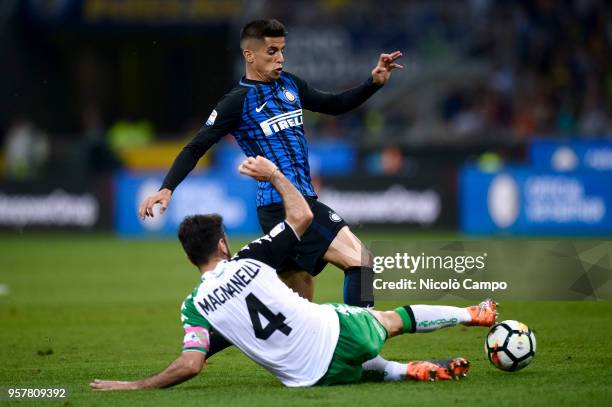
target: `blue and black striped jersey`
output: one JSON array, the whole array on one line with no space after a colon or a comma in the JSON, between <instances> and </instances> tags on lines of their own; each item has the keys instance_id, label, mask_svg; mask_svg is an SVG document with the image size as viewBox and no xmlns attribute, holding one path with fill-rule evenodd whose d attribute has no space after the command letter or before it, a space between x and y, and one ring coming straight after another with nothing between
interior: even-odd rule
<instances>
[{"instance_id":1,"label":"blue and black striped jersey","mask_svg":"<svg viewBox=\"0 0 612 407\"><path fill-rule=\"evenodd\" d=\"M303 195L317 198L312 183L308 158L308 149L303 126L303 109L330 114L341 114L358 106L370 97L379 87L373 84L371 77L361 85L339 94L326 93L313 88L297 76L284 72L275 82L260 82L242 78L236 87L221 99L198 134L180 153L166 177L162 187L172 190L182 181L208 149L222 137L231 133L247 157L261 155L274 162L283 173ZM281 197L269 182L258 182L257 206L264 206L281 202Z\"/></svg>"}]
</instances>

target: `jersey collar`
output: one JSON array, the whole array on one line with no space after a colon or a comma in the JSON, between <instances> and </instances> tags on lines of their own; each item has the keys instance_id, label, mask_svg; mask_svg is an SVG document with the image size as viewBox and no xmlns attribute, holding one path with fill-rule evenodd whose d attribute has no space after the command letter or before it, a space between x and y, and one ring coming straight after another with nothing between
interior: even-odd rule
<instances>
[{"instance_id":1,"label":"jersey collar","mask_svg":"<svg viewBox=\"0 0 612 407\"><path fill-rule=\"evenodd\" d=\"M223 260L218 263L217 264L214 269L210 270L205 271L207 272L202 273L201 280L204 281L211 278L216 278L223 274L225 270L226 265L228 262L228 260Z\"/></svg>"},{"instance_id":2,"label":"jersey collar","mask_svg":"<svg viewBox=\"0 0 612 407\"><path fill-rule=\"evenodd\" d=\"M240 85L247 86L251 87L259 85L272 85L279 81L280 77L276 81L270 82L259 81L250 79L248 79L244 76L240 79L239 83Z\"/></svg>"}]
</instances>

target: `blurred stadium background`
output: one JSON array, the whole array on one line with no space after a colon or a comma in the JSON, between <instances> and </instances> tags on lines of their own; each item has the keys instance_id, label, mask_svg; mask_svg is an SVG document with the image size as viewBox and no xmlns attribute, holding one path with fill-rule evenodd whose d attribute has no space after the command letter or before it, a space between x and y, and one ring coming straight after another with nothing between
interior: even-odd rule
<instances>
[{"instance_id":1,"label":"blurred stadium background","mask_svg":"<svg viewBox=\"0 0 612 407\"><path fill-rule=\"evenodd\" d=\"M238 42L239 27L251 18L276 17L288 26L286 68L324 90L342 90L367 78L380 51L403 50L405 70L395 73L387 86L359 109L338 117L310 114L305 119L311 162L321 198L359 230L440 231L469 235L584 236L612 234L612 57L612 2L603 0L554 1L550 0L376 1L176 0L3 0L0 6L0 79L3 91L0 95L0 227L10 232L45 229L109 231L121 236L172 236L184 214L217 211L226 218L230 233L248 236L259 232L254 205L255 183L239 177L234 168L242 156L230 136L221 141L177 190L167 215L142 224L136 217L136 206L144 195L158 188L174 157L205 121L217 100L240 78L243 68Z\"/></svg>"},{"instance_id":2,"label":"blurred stadium background","mask_svg":"<svg viewBox=\"0 0 612 407\"><path fill-rule=\"evenodd\" d=\"M481 347L486 330L449 329L434 335L395 338L382 354L389 359L430 358L460 354L474 363L470 379L458 386L367 385L325 389L285 390L268 374L232 349L212 361L205 376L165 392L126 394L93 394L87 385L94 377L136 379L162 369L178 352L182 335L178 318L179 303L197 280L174 237L177 225L185 214L216 211L224 215L235 249L259 232L255 211L255 183L236 174L235 166L243 157L230 136L220 141L177 189L166 215L142 223L135 214L141 197L158 188L174 157L208 117L217 100L237 82L243 70L238 41L240 26L253 18L276 17L288 26L286 68L324 90L342 90L367 78L380 51L403 50L405 69L394 73L389 84L359 109L338 117L308 114L304 121L320 198L345 218L365 243L425 239L583 237L611 238L612 222L612 2L604 0L417 0L413 1L147 0L0 0L0 365L0 386L68 387L72 404L150 406L152 397L161 405L201 405L202 397L211 405L378 405L382 393L388 405L491 405L492 388L496 405L606 405L610 397L610 301L538 302L504 302L503 317L524 321L537 330L539 351L535 363L519 375L500 375L486 359ZM342 273L332 269L317 276L316 302L342 301ZM401 303L377 301L382 309L405 304Z\"/></svg>"}]
</instances>

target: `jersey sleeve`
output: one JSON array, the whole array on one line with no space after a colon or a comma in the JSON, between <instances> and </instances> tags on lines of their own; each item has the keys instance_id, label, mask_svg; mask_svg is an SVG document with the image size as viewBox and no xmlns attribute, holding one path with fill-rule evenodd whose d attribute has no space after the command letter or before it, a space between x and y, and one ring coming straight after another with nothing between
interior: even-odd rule
<instances>
[{"instance_id":1,"label":"jersey sleeve","mask_svg":"<svg viewBox=\"0 0 612 407\"><path fill-rule=\"evenodd\" d=\"M211 326L208 320L197 311L193 302L193 294L190 294L183 302L181 308L181 319L184 331L184 335L182 351L198 351L205 354L208 352L210 344L210 334Z\"/></svg>"},{"instance_id":2,"label":"jersey sleeve","mask_svg":"<svg viewBox=\"0 0 612 407\"><path fill-rule=\"evenodd\" d=\"M363 103L382 87L374 84L371 77L364 81L362 84L340 93L325 92L317 89L311 86L304 80L292 74L287 75L295 82L298 89L303 109L326 114L338 115L354 109Z\"/></svg>"},{"instance_id":3,"label":"jersey sleeve","mask_svg":"<svg viewBox=\"0 0 612 407\"><path fill-rule=\"evenodd\" d=\"M276 269L278 269L287 256L292 247L299 241L299 238L291 226L285 220L270 230L269 234L263 236L253 241L244 247L234 255L233 260L244 259L254 259L262 262Z\"/></svg>"},{"instance_id":4,"label":"jersey sleeve","mask_svg":"<svg viewBox=\"0 0 612 407\"><path fill-rule=\"evenodd\" d=\"M206 122L200 129L196 135L183 149L176 158L165 178L162 184L161 189L167 188L173 191L184 179L195 166L201 157L217 142L226 135L236 130L240 124L244 92L240 88L229 93L219 102L211 113Z\"/></svg>"}]
</instances>

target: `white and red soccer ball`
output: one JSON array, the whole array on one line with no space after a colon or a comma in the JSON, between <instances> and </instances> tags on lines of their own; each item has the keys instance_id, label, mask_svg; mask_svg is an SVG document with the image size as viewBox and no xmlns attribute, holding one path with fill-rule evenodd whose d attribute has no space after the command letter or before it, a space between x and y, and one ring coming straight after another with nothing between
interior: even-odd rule
<instances>
[{"instance_id":1,"label":"white and red soccer ball","mask_svg":"<svg viewBox=\"0 0 612 407\"><path fill-rule=\"evenodd\" d=\"M505 371L516 371L525 367L531 362L535 355L536 349L536 339L532 330L526 324L513 320L506 320L492 326L485 340L485 350L491 363L498 368Z\"/></svg>"}]
</instances>

